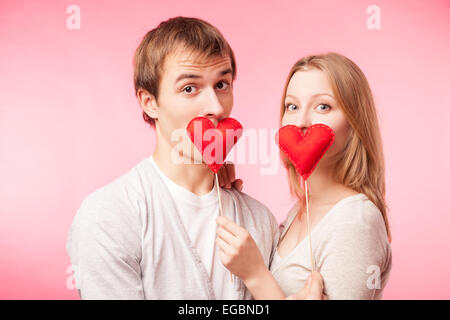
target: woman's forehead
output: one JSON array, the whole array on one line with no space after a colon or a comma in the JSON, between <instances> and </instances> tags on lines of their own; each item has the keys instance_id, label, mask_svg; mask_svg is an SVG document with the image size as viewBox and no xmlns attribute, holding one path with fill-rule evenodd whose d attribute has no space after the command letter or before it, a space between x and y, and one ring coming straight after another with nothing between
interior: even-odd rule
<instances>
[{"instance_id":1,"label":"woman's forehead","mask_svg":"<svg viewBox=\"0 0 450 320\"><path fill-rule=\"evenodd\" d=\"M303 70L295 72L291 78L288 85L286 95L303 96L301 95L308 96L322 94L333 96L333 92L331 84L328 77L326 73L318 69L313 69Z\"/></svg>"}]
</instances>

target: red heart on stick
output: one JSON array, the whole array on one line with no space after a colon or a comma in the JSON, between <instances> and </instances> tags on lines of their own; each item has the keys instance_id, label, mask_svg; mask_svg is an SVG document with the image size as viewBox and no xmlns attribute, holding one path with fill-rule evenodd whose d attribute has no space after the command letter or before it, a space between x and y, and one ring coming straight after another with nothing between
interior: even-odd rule
<instances>
[{"instance_id":1,"label":"red heart on stick","mask_svg":"<svg viewBox=\"0 0 450 320\"><path fill-rule=\"evenodd\" d=\"M242 135L243 131L242 125L236 120L232 118L225 118L220 121L216 128L214 125L208 118L202 117L196 117L190 121L187 127L187 130L191 140L197 148L202 154L204 160L214 173L217 173L220 168L223 164L226 157L229 152L237 142Z\"/></svg>"},{"instance_id":2,"label":"red heart on stick","mask_svg":"<svg viewBox=\"0 0 450 320\"><path fill-rule=\"evenodd\" d=\"M332 144L334 142L335 136L333 130L329 127L323 124L315 124L308 128L305 135L300 127L292 125L288 125L280 128L276 135L276 141L279 147L282 151L289 159L296 169L299 174L306 180L310 176L320 160Z\"/></svg>"}]
</instances>

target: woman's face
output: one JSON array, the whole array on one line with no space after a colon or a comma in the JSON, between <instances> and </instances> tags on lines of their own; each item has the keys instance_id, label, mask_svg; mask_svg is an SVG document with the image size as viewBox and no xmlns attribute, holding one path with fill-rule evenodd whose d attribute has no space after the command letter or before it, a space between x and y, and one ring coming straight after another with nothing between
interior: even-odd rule
<instances>
[{"instance_id":1,"label":"woman's face","mask_svg":"<svg viewBox=\"0 0 450 320\"><path fill-rule=\"evenodd\" d=\"M344 148L350 127L342 110L335 99L330 82L326 74L322 71L315 68L312 68L306 71L298 71L294 73L287 87L285 103L285 112L282 119L282 126L289 125L295 125L303 129L304 134L309 126L320 123L328 126L335 132L335 140L333 144L324 156L324 159L332 156L339 152Z\"/></svg>"}]
</instances>

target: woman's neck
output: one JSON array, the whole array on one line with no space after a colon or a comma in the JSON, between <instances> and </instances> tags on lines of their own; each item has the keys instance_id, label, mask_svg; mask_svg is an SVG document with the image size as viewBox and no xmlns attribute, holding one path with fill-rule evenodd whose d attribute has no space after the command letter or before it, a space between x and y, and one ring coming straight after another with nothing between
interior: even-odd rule
<instances>
[{"instance_id":1,"label":"woman's neck","mask_svg":"<svg viewBox=\"0 0 450 320\"><path fill-rule=\"evenodd\" d=\"M334 205L338 201L347 196L352 194L356 194L356 192L335 180L333 172L334 167L326 163L319 163L311 176L307 179L309 202L315 206L323 206Z\"/></svg>"}]
</instances>

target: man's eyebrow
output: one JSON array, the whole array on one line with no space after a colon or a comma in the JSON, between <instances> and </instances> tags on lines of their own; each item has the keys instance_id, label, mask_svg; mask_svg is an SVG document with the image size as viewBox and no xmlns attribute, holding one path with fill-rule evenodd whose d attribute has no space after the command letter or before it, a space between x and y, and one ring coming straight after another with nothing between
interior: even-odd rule
<instances>
[{"instance_id":1,"label":"man's eyebrow","mask_svg":"<svg viewBox=\"0 0 450 320\"><path fill-rule=\"evenodd\" d=\"M227 74L231 74L232 73L232 69L229 68L220 72L220 75L223 76Z\"/></svg>"},{"instance_id":2,"label":"man's eyebrow","mask_svg":"<svg viewBox=\"0 0 450 320\"><path fill-rule=\"evenodd\" d=\"M195 74L181 74L176 78L175 83L177 83L182 80L187 79L201 79L202 77L201 75ZM229 68L219 72L219 76L223 76L227 74L231 74L232 73L232 69Z\"/></svg>"},{"instance_id":3,"label":"man's eyebrow","mask_svg":"<svg viewBox=\"0 0 450 320\"><path fill-rule=\"evenodd\" d=\"M202 76L195 74L182 74L178 76L175 82L176 83L184 79L198 79L202 78Z\"/></svg>"}]
</instances>

